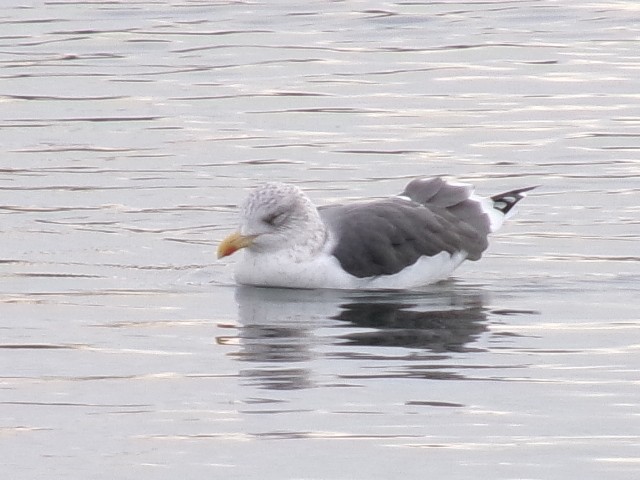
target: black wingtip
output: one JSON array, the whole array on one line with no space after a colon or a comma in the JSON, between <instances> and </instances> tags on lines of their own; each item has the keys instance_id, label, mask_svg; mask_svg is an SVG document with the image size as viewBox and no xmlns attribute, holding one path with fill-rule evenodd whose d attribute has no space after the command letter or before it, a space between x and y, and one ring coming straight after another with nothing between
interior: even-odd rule
<instances>
[{"instance_id":1,"label":"black wingtip","mask_svg":"<svg viewBox=\"0 0 640 480\"><path fill-rule=\"evenodd\" d=\"M539 185L528 187L514 190L495 195L490 197L494 203L494 208L506 215L519 201L526 197L526 193L540 186Z\"/></svg>"}]
</instances>

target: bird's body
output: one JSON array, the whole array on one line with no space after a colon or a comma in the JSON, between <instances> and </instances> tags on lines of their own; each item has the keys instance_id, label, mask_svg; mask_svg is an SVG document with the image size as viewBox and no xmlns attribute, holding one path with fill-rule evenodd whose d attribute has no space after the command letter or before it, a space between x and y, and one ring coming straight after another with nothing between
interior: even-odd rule
<instances>
[{"instance_id":1,"label":"bird's body","mask_svg":"<svg viewBox=\"0 0 640 480\"><path fill-rule=\"evenodd\" d=\"M253 190L243 205L239 231L223 241L218 250L218 257L226 256L241 248L246 251L236 268L237 283L260 286L299 288L370 289L411 289L447 278L465 259L478 260L488 245L488 235L499 228L514 206L532 187L513 191L487 198L476 197L471 186L451 183L439 178L421 178L410 182L400 195L378 200L357 202L316 208L302 191L295 186L277 183L265 184Z\"/></svg>"}]
</instances>

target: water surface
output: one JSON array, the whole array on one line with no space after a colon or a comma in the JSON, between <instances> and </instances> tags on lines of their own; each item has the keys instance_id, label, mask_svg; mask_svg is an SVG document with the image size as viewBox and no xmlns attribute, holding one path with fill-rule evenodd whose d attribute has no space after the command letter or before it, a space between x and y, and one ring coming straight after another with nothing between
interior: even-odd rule
<instances>
[{"instance_id":1,"label":"water surface","mask_svg":"<svg viewBox=\"0 0 640 480\"><path fill-rule=\"evenodd\" d=\"M33 7L6 1L0 9L0 202L2 250L0 257L0 453L5 474L12 478L143 478L376 479L425 477L515 479L636 478L640 467L639 320L640 92L637 25L640 12L635 2L280 2L45 2ZM411 293L312 292L234 287L232 262L214 260L216 243L235 227L237 207L251 185L273 179L300 184L317 203L398 193L412 176L444 174L475 184L482 195L540 183L480 261L463 265L452 280Z\"/></svg>"}]
</instances>

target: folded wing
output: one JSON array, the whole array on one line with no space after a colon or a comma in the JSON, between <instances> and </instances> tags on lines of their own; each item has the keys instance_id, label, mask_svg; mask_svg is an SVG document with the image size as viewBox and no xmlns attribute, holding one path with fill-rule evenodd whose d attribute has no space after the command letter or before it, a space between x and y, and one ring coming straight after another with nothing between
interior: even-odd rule
<instances>
[{"instance_id":1,"label":"folded wing","mask_svg":"<svg viewBox=\"0 0 640 480\"><path fill-rule=\"evenodd\" d=\"M359 278L395 274L414 263L423 256L433 256L443 252L451 254L464 251L468 259L477 260L488 245L487 235L490 231L489 217L485 214L482 203L472 198L472 188L464 185L451 184L440 178L413 180L399 196L375 201L329 206L320 209L321 217L328 227L334 240L333 253L344 270Z\"/></svg>"}]
</instances>

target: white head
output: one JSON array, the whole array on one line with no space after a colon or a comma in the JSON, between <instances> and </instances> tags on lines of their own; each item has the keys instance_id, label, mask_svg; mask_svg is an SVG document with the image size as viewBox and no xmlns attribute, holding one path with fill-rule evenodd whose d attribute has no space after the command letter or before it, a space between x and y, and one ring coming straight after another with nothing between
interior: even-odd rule
<instances>
[{"instance_id":1,"label":"white head","mask_svg":"<svg viewBox=\"0 0 640 480\"><path fill-rule=\"evenodd\" d=\"M326 231L317 210L306 195L296 186L280 183L265 183L251 191L241 208L239 230L224 240L218 248L218 258L229 255L241 248L246 248L253 253L267 253L285 249L291 250L294 255L310 255L323 245L326 237Z\"/></svg>"}]
</instances>

